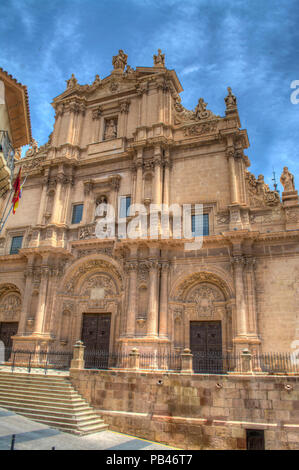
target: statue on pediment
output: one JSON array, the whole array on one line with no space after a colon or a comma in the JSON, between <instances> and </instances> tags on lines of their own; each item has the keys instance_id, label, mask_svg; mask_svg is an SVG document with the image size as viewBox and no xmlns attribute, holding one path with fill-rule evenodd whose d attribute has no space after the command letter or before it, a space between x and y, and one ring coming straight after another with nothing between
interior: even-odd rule
<instances>
[{"instance_id":1,"label":"statue on pediment","mask_svg":"<svg viewBox=\"0 0 299 470\"><path fill-rule=\"evenodd\" d=\"M70 79L66 80L67 86L67 88L74 88L78 83L78 82L74 74L72 74Z\"/></svg>"},{"instance_id":2,"label":"statue on pediment","mask_svg":"<svg viewBox=\"0 0 299 470\"><path fill-rule=\"evenodd\" d=\"M118 55L114 56L113 55L112 64L115 70L121 70L123 71L127 63L127 54L124 53L123 50L119 50Z\"/></svg>"},{"instance_id":3,"label":"statue on pediment","mask_svg":"<svg viewBox=\"0 0 299 470\"><path fill-rule=\"evenodd\" d=\"M198 101L198 103L195 109L195 113L196 119L201 120L210 118L214 116L212 112L211 111L206 109L207 105L202 97Z\"/></svg>"},{"instance_id":4,"label":"statue on pediment","mask_svg":"<svg viewBox=\"0 0 299 470\"><path fill-rule=\"evenodd\" d=\"M125 75L130 75L134 73L136 71L129 65L126 66Z\"/></svg>"},{"instance_id":5,"label":"statue on pediment","mask_svg":"<svg viewBox=\"0 0 299 470\"><path fill-rule=\"evenodd\" d=\"M281 176L280 181L284 188L284 192L295 191L294 176L294 175L289 172L288 167L284 167L283 172Z\"/></svg>"},{"instance_id":6,"label":"statue on pediment","mask_svg":"<svg viewBox=\"0 0 299 470\"><path fill-rule=\"evenodd\" d=\"M165 54L163 54L161 53L161 49L158 49L158 55L154 55L153 57L154 61L154 66L163 67L165 67Z\"/></svg>"},{"instance_id":7,"label":"statue on pediment","mask_svg":"<svg viewBox=\"0 0 299 470\"><path fill-rule=\"evenodd\" d=\"M94 81L92 85L96 86L100 84L101 84L101 80L98 74L96 74L95 77Z\"/></svg>"},{"instance_id":8,"label":"statue on pediment","mask_svg":"<svg viewBox=\"0 0 299 470\"><path fill-rule=\"evenodd\" d=\"M236 107L237 105L237 100L235 96L235 94L234 96L230 87L228 87L227 90L228 90L228 94L225 98L224 100L226 104L226 109L229 110L230 110Z\"/></svg>"},{"instance_id":9,"label":"statue on pediment","mask_svg":"<svg viewBox=\"0 0 299 470\"><path fill-rule=\"evenodd\" d=\"M30 157L35 155L38 151L38 145L37 141L33 138L31 142L31 147L26 151L25 156L26 157Z\"/></svg>"}]
</instances>

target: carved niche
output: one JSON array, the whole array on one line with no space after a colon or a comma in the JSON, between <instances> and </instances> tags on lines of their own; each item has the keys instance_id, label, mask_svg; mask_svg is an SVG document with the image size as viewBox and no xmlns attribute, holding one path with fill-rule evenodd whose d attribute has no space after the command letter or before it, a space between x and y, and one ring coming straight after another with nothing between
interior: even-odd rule
<instances>
[{"instance_id":1,"label":"carved niche","mask_svg":"<svg viewBox=\"0 0 299 470\"><path fill-rule=\"evenodd\" d=\"M117 118L112 118L110 119L106 119L105 121L104 140L108 140L117 138Z\"/></svg>"},{"instance_id":2,"label":"carved niche","mask_svg":"<svg viewBox=\"0 0 299 470\"><path fill-rule=\"evenodd\" d=\"M21 308L21 300L20 296L16 293L10 293L8 294L3 296L1 300L0 307L0 318L7 321L18 321L20 316Z\"/></svg>"}]
</instances>

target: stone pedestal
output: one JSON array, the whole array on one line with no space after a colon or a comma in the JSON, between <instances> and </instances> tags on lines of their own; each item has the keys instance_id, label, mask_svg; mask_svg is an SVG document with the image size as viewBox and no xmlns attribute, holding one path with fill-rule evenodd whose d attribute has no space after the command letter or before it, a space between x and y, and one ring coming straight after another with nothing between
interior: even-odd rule
<instances>
[{"instance_id":1,"label":"stone pedestal","mask_svg":"<svg viewBox=\"0 0 299 470\"><path fill-rule=\"evenodd\" d=\"M298 191L294 190L295 191L286 191L282 193L282 197L283 207L285 215L286 230L294 230L299 228L299 204Z\"/></svg>"},{"instance_id":2,"label":"stone pedestal","mask_svg":"<svg viewBox=\"0 0 299 470\"><path fill-rule=\"evenodd\" d=\"M129 354L129 369L136 370L140 369L139 368L139 362L140 356L139 352L137 348L133 348Z\"/></svg>"},{"instance_id":3,"label":"stone pedestal","mask_svg":"<svg viewBox=\"0 0 299 470\"><path fill-rule=\"evenodd\" d=\"M189 374L193 373L193 354L191 354L191 350L189 349L184 349L182 354L181 355L181 360L182 364L181 369L181 373Z\"/></svg>"},{"instance_id":4,"label":"stone pedestal","mask_svg":"<svg viewBox=\"0 0 299 470\"><path fill-rule=\"evenodd\" d=\"M73 349L73 358L71 362L70 369L84 369L85 362L84 359L84 353L85 347L81 341L77 341Z\"/></svg>"}]
</instances>

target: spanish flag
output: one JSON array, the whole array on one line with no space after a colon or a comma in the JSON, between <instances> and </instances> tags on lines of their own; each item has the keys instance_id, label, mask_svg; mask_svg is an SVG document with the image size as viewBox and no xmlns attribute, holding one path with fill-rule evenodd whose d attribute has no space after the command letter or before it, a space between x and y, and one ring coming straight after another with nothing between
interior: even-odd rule
<instances>
[{"instance_id":1,"label":"spanish flag","mask_svg":"<svg viewBox=\"0 0 299 470\"><path fill-rule=\"evenodd\" d=\"M18 206L20 197L21 197L21 188L22 190L21 183L21 168L20 168L17 176L16 179L13 184L14 190L15 190L14 193L12 200L13 208L13 214L15 214L15 212Z\"/></svg>"}]
</instances>

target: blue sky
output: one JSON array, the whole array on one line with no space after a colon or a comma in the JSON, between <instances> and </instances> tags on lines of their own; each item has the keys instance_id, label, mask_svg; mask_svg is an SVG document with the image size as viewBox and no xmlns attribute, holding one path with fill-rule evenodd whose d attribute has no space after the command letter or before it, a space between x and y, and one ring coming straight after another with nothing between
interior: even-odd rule
<instances>
[{"instance_id":1,"label":"blue sky","mask_svg":"<svg viewBox=\"0 0 299 470\"><path fill-rule=\"evenodd\" d=\"M152 56L160 47L165 54L167 67L176 70L183 87L182 102L188 109L194 109L199 97L203 97L214 114L224 115L227 86L231 86L237 98L242 127L247 129L251 146L246 152L252 163L250 171L256 174L264 173L266 182L272 187L272 170L274 166L278 179L285 164L295 176L295 184L299 189L299 106L291 103L291 82L299 79L299 0L121 0L0 0L0 66L28 87L33 135L41 146L46 141L53 128L54 112L50 104L53 98L65 90L65 81L74 72L80 84L91 83L97 73L102 78L110 74L112 57L121 47L128 55L128 65L134 66L152 66Z\"/></svg>"}]
</instances>

